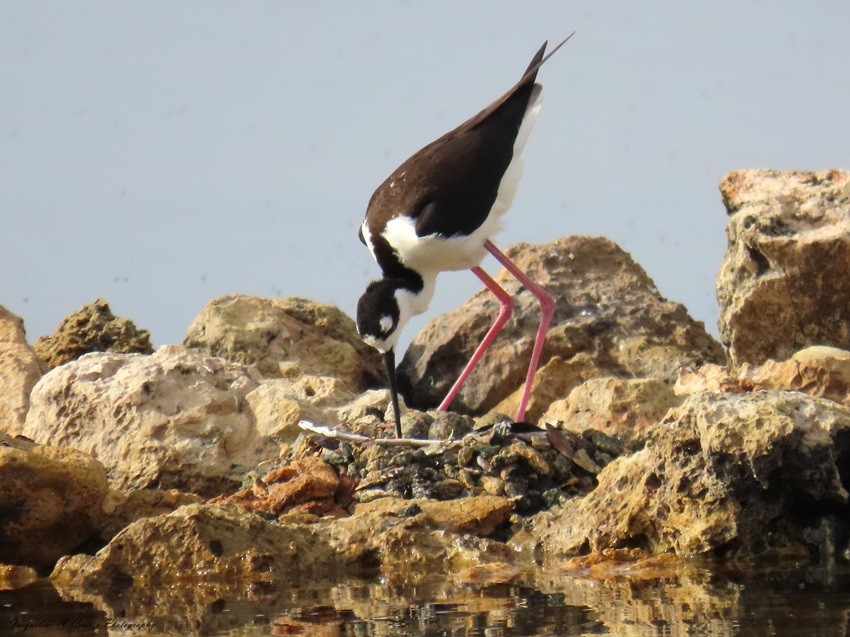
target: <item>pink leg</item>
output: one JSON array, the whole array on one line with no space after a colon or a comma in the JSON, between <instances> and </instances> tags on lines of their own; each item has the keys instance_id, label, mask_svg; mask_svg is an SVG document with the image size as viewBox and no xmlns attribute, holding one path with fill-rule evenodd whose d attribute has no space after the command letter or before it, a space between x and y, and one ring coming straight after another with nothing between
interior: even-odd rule
<instances>
[{"instance_id":1,"label":"pink leg","mask_svg":"<svg viewBox=\"0 0 850 637\"><path fill-rule=\"evenodd\" d=\"M510 316L514 305L513 299L481 268L477 266L470 269L499 300L500 310L496 320L488 331L459 376L437 409L441 411L446 411L471 373L473 369Z\"/></svg>"},{"instance_id":2,"label":"pink leg","mask_svg":"<svg viewBox=\"0 0 850 637\"><path fill-rule=\"evenodd\" d=\"M541 319L535 340L523 390L515 419L517 421L523 421L531 391L533 379L537 369L546 335L554 313L555 301L544 289L534 282L488 240L484 244L487 250L518 280L537 298L541 308Z\"/></svg>"}]
</instances>

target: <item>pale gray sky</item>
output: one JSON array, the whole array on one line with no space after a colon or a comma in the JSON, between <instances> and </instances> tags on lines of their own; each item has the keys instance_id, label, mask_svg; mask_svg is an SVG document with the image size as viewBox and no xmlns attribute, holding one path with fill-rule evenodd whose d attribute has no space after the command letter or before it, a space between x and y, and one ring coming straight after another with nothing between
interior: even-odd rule
<instances>
[{"instance_id":1,"label":"pale gray sky","mask_svg":"<svg viewBox=\"0 0 850 637\"><path fill-rule=\"evenodd\" d=\"M670 299L682 302L715 332L714 278L725 246L725 217L716 184L727 171L743 167L850 168L850 1L577 2L401 2L39 1L0 1L0 303L24 318L30 339L53 330L64 315L100 296L151 333L156 345L181 341L192 318L211 298L228 293L303 296L337 304L351 315L361 290L379 271L355 236L371 192L405 157L483 107L515 82L542 41L577 35L541 69L545 106L525 152L525 177L498 243L545 242L569 234L605 234L629 251ZM430 314L408 327L407 341L432 315L459 305L479 284L467 272L442 275Z\"/></svg>"}]
</instances>

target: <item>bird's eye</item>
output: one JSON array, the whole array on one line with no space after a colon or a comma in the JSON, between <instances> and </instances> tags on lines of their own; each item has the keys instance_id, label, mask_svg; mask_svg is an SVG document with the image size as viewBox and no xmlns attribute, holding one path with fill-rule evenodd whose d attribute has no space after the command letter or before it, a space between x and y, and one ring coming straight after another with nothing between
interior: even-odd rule
<instances>
[{"instance_id":1,"label":"bird's eye","mask_svg":"<svg viewBox=\"0 0 850 637\"><path fill-rule=\"evenodd\" d=\"M392 317L388 315L385 315L380 318L379 323L382 333L386 334L386 333L390 332L392 328L394 323Z\"/></svg>"}]
</instances>

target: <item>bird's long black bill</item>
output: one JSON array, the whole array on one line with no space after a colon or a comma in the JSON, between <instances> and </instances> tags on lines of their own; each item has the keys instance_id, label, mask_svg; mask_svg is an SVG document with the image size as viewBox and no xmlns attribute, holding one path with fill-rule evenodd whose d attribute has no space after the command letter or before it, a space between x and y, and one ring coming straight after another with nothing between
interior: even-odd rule
<instances>
[{"instance_id":1,"label":"bird's long black bill","mask_svg":"<svg viewBox=\"0 0 850 637\"><path fill-rule=\"evenodd\" d=\"M394 350L391 349L384 353L384 360L388 378L391 395L394 416L396 435L397 438L402 438L400 419L401 416L400 411L396 378L396 371Z\"/></svg>"}]
</instances>

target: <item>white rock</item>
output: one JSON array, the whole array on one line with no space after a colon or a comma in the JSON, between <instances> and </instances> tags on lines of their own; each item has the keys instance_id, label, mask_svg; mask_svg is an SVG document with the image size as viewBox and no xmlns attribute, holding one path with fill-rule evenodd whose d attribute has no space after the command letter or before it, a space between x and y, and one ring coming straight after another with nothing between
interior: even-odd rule
<instances>
[{"instance_id":1,"label":"white rock","mask_svg":"<svg viewBox=\"0 0 850 637\"><path fill-rule=\"evenodd\" d=\"M57 368L45 375L33 390L31 407L22 432L36 441L71 447L90 453L107 467L111 486L126 489L151 487L174 488L205 494L216 494L240 481L243 474L262 461L276 455L278 449L257 431L245 397L259 385L249 368L177 346L166 346L151 355L104 353L93 353Z\"/></svg>"}]
</instances>

